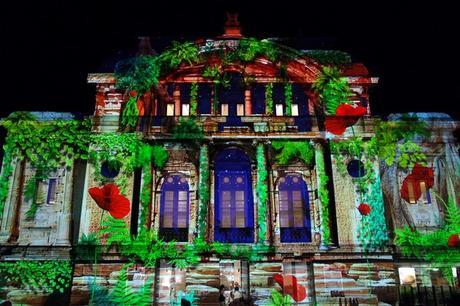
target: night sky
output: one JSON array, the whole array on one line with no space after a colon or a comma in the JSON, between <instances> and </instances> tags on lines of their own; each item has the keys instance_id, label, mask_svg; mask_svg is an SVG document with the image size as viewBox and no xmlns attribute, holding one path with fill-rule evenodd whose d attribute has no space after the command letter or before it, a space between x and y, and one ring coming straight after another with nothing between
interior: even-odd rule
<instances>
[{"instance_id":1,"label":"night sky","mask_svg":"<svg viewBox=\"0 0 460 306\"><path fill-rule=\"evenodd\" d=\"M109 71L119 57L136 51L138 36L152 36L153 48L159 51L167 45L168 41L212 37L222 34L226 11L239 12L244 35L258 38L275 37L286 38L285 44L304 49L336 49L349 52L355 62L364 62L373 76L380 76L380 83L371 93L372 113L383 116L393 112L422 111L445 112L459 118L460 91L459 86L459 24L458 9L437 0L428 5L418 1L411 4L392 3L384 1L377 5L370 1L363 3L343 0L337 4L318 4L326 1L280 1L274 4L272 0L256 4L251 1L189 1L182 3L172 0L117 3L113 1L49 1L42 5L41 1L12 3L3 0L0 7L1 105L0 117L16 110L37 110L68 111L91 114L94 104L94 88L86 83L87 73Z\"/></svg>"}]
</instances>

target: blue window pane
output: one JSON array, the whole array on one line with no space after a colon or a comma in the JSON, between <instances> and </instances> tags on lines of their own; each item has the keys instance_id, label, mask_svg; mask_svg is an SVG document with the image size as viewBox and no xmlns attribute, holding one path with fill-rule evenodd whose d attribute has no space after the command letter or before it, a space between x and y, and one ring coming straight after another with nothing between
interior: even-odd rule
<instances>
[{"instance_id":1,"label":"blue window pane","mask_svg":"<svg viewBox=\"0 0 460 306\"><path fill-rule=\"evenodd\" d=\"M280 179L278 196L279 200L279 213L281 242L311 242L311 231L310 210L307 183L298 175L288 175Z\"/></svg>"},{"instance_id":2,"label":"blue window pane","mask_svg":"<svg viewBox=\"0 0 460 306\"><path fill-rule=\"evenodd\" d=\"M299 132L311 131L311 126L312 126L310 118L308 111L308 98L302 85L298 84L293 84L293 104L297 104L299 113L297 117L295 117L295 123L298 128Z\"/></svg>"},{"instance_id":3,"label":"blue window pane","mask_svg":"<svg viewBox=\"0 0 460 306\"><path fill-rule=\"evenodd\" d=\"M202 114L210 114L211 112L211 92L212 86L213 85L204 83L198 85L198 105L199 113Z\"/></svg>"},{"instance_id":4,"label":"blue window pane","mask_svg":"<svg viewBox=\"0 0 460 306\"><path fill-rule=\"evenodd\" d=\"M251 87L252 113L255 114L265 114L265 84L253 84Z\"/></svg>"},{"instance_id":5,"label":"blue window pane","mask_svg":"<svg viewBox=\"0 0 460 306\"><path fill-rule=\"evenodd\" d=\"M47 203L50 204L54 204L56 201L56 192L57 182L57 178L50 178L48 184Z\"/></svg>"},{"instance_id":6,"label":"blue window pane","mask_svg":"<svg viewBox=\"0 0 460 306\"><path fill-rule=\"evenodd\" d=\"M278 83L274 83L273 86L273 95L272 93L273 98L273 102L274 108L276 104L281 104L285 107L284 85L285 84Z\"/></svg>"},{"instance_id":7,"label":"blue window pane","mask_svg":"<svg viewBox=\"0 0 460 306\"><path fill-rule=\"evenodd\" d=\"M166 177L162 185L161 190L160 217L160 237L166 241L176 240L177 241L187 241L189 218L189 187L186 178L180 175L171 175Z\"/></svg>"},{"instance_id":8,"label":"blue window pane","mask_svg":"<svg viewBox=\"0 0 460 306\"><path fill-rule=\"evenodd\" d=\"M254 225L251 168L250 160L244 152L238 149L226 149L216 156L215 163L215 230L214 237L216 241L235 243L249 243L254 242Z\"/></svg>"},{"instance_id":9,"label":"blue window pane","mask_svg":"<svg viewBox=\"0 0 460 306\"><path fill-rule=\"evenodd\" d=\"M181 104L189 104L190 102L190 98L191 84L187 83L182 83L184 84L180 84L180 96Z\"/></svg>"},{"instance_id":10,"label":"blue window pane","mask_svg":"<svg viewBox=\"0 0 460 306\"><path fill-rule=\"evenodd\" d=\"M102 163L100 171L101 171L101 175L107 178L112 178L116 177L119 173L121 166L121 162L115 160L113 161L105 161Z\"/></svg>"},{"instance_id":11,"label":"blue window pane","mask_svg":"<svg viewBox=\"0 0 460 306\"><path fill-rule=\"evenodd\" d=\"M347 166L347 170L350 176L354 177L355 178L363 177L366 173L364 165L360 160L355 159L351 161L350 161Z\"/></svg>"}]
</instances>

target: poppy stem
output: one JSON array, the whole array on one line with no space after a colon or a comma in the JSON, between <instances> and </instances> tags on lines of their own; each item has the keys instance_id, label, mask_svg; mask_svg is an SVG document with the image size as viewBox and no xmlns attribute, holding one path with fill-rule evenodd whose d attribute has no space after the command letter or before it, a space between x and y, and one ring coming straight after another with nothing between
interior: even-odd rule
<instances>
[{"instance_id":1,"label":"poppy stem","mask_svg":"<svg viewBox=\"0 0 460 306\"><path fill-rule=\"evenodd\" d=\"M91 296L90 303L92 303L94 299L94 296L96 288L97 282L96 280L97 276L97 255L98 257L97 245L94 249L94 272L93 285L91 289ZM101 225L103 220L104 212L106 211L102 210L100 221L99 225Z\"/></svg>"}]
</instances>

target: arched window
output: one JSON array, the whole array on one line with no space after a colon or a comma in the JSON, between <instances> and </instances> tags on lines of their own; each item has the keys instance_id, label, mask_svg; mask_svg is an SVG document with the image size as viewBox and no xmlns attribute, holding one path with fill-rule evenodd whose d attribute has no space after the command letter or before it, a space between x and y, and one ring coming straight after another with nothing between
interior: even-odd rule
<instances>
[{"instance_id":1,"label":"arched window","mask_svg":"<svg viewBox=\"0 0 460 306\"><path fill-rule=\"evenodd\" d=\"M279 179L279 216L280 224L281 242L311 242L311 235L310 212L308 192L307 185L300 175L290 174Z\"/></svg>"},{"instance_id":2,"label":"arched window","mask_svg":"<svg viewBox=\"0 0 460 306\"><path fill-rule=\"evenodd\" d=\"M176 240L177 241L188 241L189 209L189 186L186 178L181 175L170 175L165 177L164 181L161 188L160 219L160 229L159 234L162 239L166 241Z\"/></svg>"},{"instance_id":3,"label":"arched window","mask_svg":"<svg viewBox=\"0 0 460 306\"><path fill-rule=\"evenodd\" d=\"M249 243L254 241L254 225L252 188L250 160L244 152L238 149L227 149L218 154L215 160L215 230L214 237L216 241L225 242L232 242Z\"/></svg>"}]
</instances>

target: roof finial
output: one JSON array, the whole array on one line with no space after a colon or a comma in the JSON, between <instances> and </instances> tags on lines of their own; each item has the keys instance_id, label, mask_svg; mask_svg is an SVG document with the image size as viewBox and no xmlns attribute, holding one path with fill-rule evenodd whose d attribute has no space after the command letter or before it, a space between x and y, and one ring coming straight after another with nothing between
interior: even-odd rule
<instances>
[{"instance_id":1,"label":"roof finial","mask_svg":"<svg viewBox=\"0 0 460 306\"><path fill-rule=\"evenodd\" d=\"M238 13L231 13L227 12L226 15L227 15L227 19L225 23L225 29L223 37L228 38L238 38L242 37L240 24L238 20Z\"/></svg>"},{"instance_id":2,"label":"roof finial","mask_svg":"<svg viewBox=\"0 0 460 306\"><path fill-rule=\"evenodd\" d=\"M140 36L139 38L138 36L139 42L137 54L138 56L141 55L155 55L156 53L154 49L152 48L150 38L149 36Z\"/></svg>"}]
</instances>

